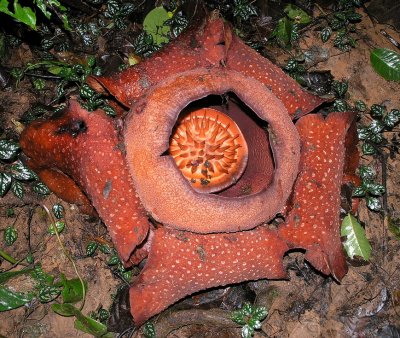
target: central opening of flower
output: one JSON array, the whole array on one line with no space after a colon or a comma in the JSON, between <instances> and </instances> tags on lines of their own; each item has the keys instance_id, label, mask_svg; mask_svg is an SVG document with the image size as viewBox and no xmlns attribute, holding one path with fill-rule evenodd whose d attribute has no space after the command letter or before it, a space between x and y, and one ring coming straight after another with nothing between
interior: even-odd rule
<instances>
[{"instance_id":1,"label":"central opening of flower","mask_svg":"<svg viewBox=\"0 0 400 338\"><path fill-rule=\"evenodd\" d=\"M220 191L236 183L246 168L248 156L248 151L247 144L243 135L235 121L225 114L217 110L209 108L201 108L179 118L174 132L170 140L169 152L184 176L188 179L194 189L200 192L211 193Z\"/></svg>"}]
</instances>

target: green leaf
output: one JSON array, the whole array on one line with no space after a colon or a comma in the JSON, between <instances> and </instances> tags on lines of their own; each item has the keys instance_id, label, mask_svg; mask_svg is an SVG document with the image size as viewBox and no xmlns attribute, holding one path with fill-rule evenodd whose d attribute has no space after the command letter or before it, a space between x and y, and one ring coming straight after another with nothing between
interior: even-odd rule
<instances>
[{"instance_id":1,"label":"green leaf","mask_svg":"<svg viewBox=\"0 0 400 338\"><path fill-rule=\"evenodd\" d=\"M107 331L107 326L89 317L83 315L81 312L78 313L74 315L78 318L77 319L74 324L74 327L79 330L83 332L85 332L91 334L96 337L107 338L113 338L114 336L113 334Z\"/></svg>"},{"instance_id":2,"label":"green leaf","mask_svg":"<svg viewBox=\"0 0 400 338\"><path fill-rule=\"evenodd\" d=\"M90 241L92 242L89 242L86 248L86 255L89 256L93 256L96 251L98 247L98 243L94 241Z\"/></svg>"},{"instance_id":3,"label":"green leaf","mask_svg":"<svg viewBox=\"0 0 400 338\"><path fill-rule=\"evenodd\" d=\"M352 196L355 197L364 197L366 193L366 191L363 186L358 186L360 187L356 187L353 191L353 192Z\"/></svg>"},{"instance_id":4,"label":"green leaf","mask_svg":"<svg viewBox=\"0 0 400 338\"><path fill-rule=\"evenodd\" d=\"M385 126L384 125L381 121L375 120L374 119L368 127L369 131L374 134L381 133L384 129Z\"/></svg>"},{"instance_id":5,"label":"green leaf","mask_svg":"<svg viewBox=\"0 0 400 338\"><path fill-rule=\"evenodd\" d=\"M25 304L29 302L33 299L33 295L31 294L26 294L18 292L11 291L11 290L3 286L0 286L0 311L6 311L14 309L24 305Z\"/></svg>"},{"instance_id":6,"label":"green leaf","mask_svg":"<svg viewBox=\"0 0 400 338\"><path fill-rule=\"evenodd\" d=\"M300 8L292 4L288 4L285 8L284 11L288 17L294 21L295 23L302 24L307 24L311 22L311 17L304 11Z\"/></svg>"},{"instance_id":7,"label":"green leaf","mask_svg":"<svg viewBox=\"0 0 400 338\"><path fill-rule=\"evenodd\" d=\"M82 285L81 281L77 278L68 280L62 275L62 285L64 286L62 292L61 290L61 295L63 298L63 302L66 303L75 303L83 299L84 294ZM87 284L88 283L84 282L85 292L87 289Z\"/></svg>"},{"instance_id":8,"label":"green leaf","mask_svg":"<svg viewBox=\"0 0 400 338\"><path fill-rule=\"evenodd\" d=\"M59 287L52 285L41 285L38 293L38 297L39 301L43 303L47 303L54 300L55 299L60 295L61 291Z\"/></svg>"},{"instance_id":9,"label":"green leaf","mask_svg":"<svg viewBox=\"0 0 400 338\"><path fill-rule=\"evenodd\" d=\"M11 186L12 179L10 174L4 173L0 173L0 197L3 197L7 192Z\"/></svg>"},{"instance_id":10,"label":"green leaf","mask_svg":"<svg viewBox=\"0 0 400 338\"><path fill-rule=\"evenodd\" d=\"M120 261L119 257L116 255L112 255L109 260L107 264L111 266L113 265L117 265Z\"/></svg>"},{"instance_id":11,"label":"green leaf","mask_svg":"<svg viewBox=\"0 0 400 338\"><path fill-rule=\"evenodd\" d=\"M27 25L33 29L36 30L36 16L33 10L29 7L23 7L19 4L17 0L14 0L14 13L13 17L17 20Z\"/></svg>"},{"instance_id":12,"label":"green leaf","mask_svg":"<svg viewBox=\"0 0 400 338\"><path fill-rule=\"evenodd\" d=\"M53 283L54 279L55 278L51 275L43 271L43 270L40 264L39 264L35 266L33 271L31 273L31 277L40 285L50 285Z\"/></svg>"},{"instance_id":13,"label":"green leaf","mask_svg":"<svg viewBox=\"0 0 400 338\"><path fill-rule=\"evenodd\" d=\"M8 15L12 16L12 12L8 9L9 4L8 0L1 0L0 3L0 12L2 12Z\"/></svg>"},{"instance_id":14,"label":"green leaf","mask_svg":"<svg viewBox=\"0 0 400 338\"><path fill-rule=\"evenodd\" d=\"M362 145L362 151L364 155L374 155L376 153L376 149L372 143L368 142L364 142Z\"/></svg>"},{"instance_id":15,"label":"green leaf","mask_svg":"<svg viewBox=\"0 0 400 338\"><path fill-rule=\"evenodd\" d=\"M366 199L367 207L371 210L377 212L381 211L382 209L382 207L380 199L376 197L368 196Z\"/></svg>"},{"instance_id":16,"label":"green leaf","mask_svg":"<svg viewBox=\"0 0 400 338\"><path fill-rule=\"evenodd\" d=\"M291 35L293 24L286 16L278 21L278 23L274 30L271 34L271 38L275 38L278 44L284 47L290 47Z\"/></svg>"},{"instance_id":17,"label":"green leaf","mask_svg":"<svg viewBox=\"0 0 400 338\"><path fill-rule=\"evenodd\" d=\"M108 116L116 116L117 114L114 108L109 105L104 105L102 108Z\"/></svg>"},{"instance_id":18,"label":"green leaf","mask_svg":"<svg viewBox=\"0 0 400 338\"><path fill-rule=\"evenodd\" d=\"M170 18L167 11L161 6L155 8L148 13L145 18L143 24L143 28L146 33L152 35L153 41L156 45L160 45L164 43L168 43L169 41L168 33L170 32L170 26L164 24Z\"/></svg>"},{"instance_id":19,"label":"green leaf","mask_svg":"<svg viewBox=\"0 0 400 338\"><path fill-rule=\"evenodd\" d=\"M242 20L246 21L249 20L250 16L254 16L258 14L255 7L246 0L234 0L234 6L233 13L234 17L238 17Z\"/></svg>"},{"instance_id":20,"label":"green leaf","mask_svg":"<svg viewBox=\"0 0 400 338\"><path fill-rule=\"evenodd\" d=\"M337 94L338 97L341 98L345 95L348 89L348 82L346 81L333 81L332 86L334 90Z\"/></svg>"},{"instance_id":21,"label":"green leaf","mask_svg":"<svg viewBox=\"0 0 400 338\"><path fill-rule=\"evenodd\" d=\"M34 270L32 269L34 268L24 268L24 269L16 271L11 271L1 272L0 275L0 284L3 284L9 280L14 277L28 273Z\"/></svg>"},{"instance_id":22,"label":"green leaf","mask_svg":"<svg viewBox=\"0 0 400 338\"><path fill-rule=\"evenodd\" d=\"M18 233L14 226L7 226L4 232L4 240L7 246L11 246L17 239L18 237Z\"/></svg>"},{"instance_id":23,"label":"green leaf","mask_svg":"<svg viewBox=\"0 0 400 338\"><path fill-rule=\"evenodd\" d=\"M363 165L358 168L360 178L364 181L365 180L370 180L376 177L376 173L372 167Z\"/></svg>"},{"instance_id":24,"label":"green leaf","mask_svg":"<svg viewBox=\"0 0 400 338\"><path fill-rule=\"evenodd\" d=\"M363 112L367 110L367 105L361 100L357 100L355 103L355 107L358 111Z\"/></svg>"},{"instance_id":25,"label":"green leaf","mask_svg":"<svg viewBox=\"0 0 400 338\"><path fill-rule=\"evenodd\" d=\"M89 85L85 84L83 84L80 89L80 95L82 98L89 99L95 96L96 92L96 91L92 89Z\"/></svg>"},{"instance_id":26,"label":"green leaf","mask_svg":"<svg viewBox=\"0 0 400 338\"><path fill-rule=\"evenodd\" d=\"M12 177L18 180L28 180L37 179L37 175L20 161L16 161L11 167L11 173Z\"/></svg>"},{"instance_id":27,"label":"green leaf","mask_svg":"<svg viewBox=\"0 0 400 338\"><path fill-rule=\"evenodd\" d=\"M326 27L325 28L321 30L321 39L323 43L327 42L330 38L332 34L332 29L328 26Z\"/></svg>"},{"instance_id":28,"label":"green leaf","mask_svg":"<svg viewBox=\"0 0 400 338\"><path fill-rule=\"evenodd\" d=\"M24 190L23 186L19 181L13 180L12 179L11 190L15 196L21 199L23 198L24 194Z\"/></svg>"},{"instance_id":29,"label":"green leaf","mask_svg":"<svg viewBox=\"0 0 400 338\"><path fill-rule=\"evenodd\" d=\"M400 81L400 54L392 50L384 48L376 48L371 52L370 57L371 64L375 71L385 79L388 80Z\"/></svg>"},{"instance_id":30,"label":"green leaf","mask_svg":"<svg viewBox=\"0 0 400 338\"><path fill-rule=\"evenodd\" d=\"M18 153L20 149L19 145L15 142L10 140L0 140L0 159L5 160L9 160L15 158Z\"/></svg>"},{"instance_id":31,"label":"green leaf","mask_svg":"<svg viewBox=\"0 0 400 338\"><path fill-rule=\"evenodd\" d=\"M342 99L336 99L333 105L333 107L334 111L339 112L345 112L349 110L349 107L346 101Z\"/></svg>"},{"instance_id":32,"label":"green leaf","mask_svg":"<svg viewBox=\"0 0 400 338\"><path fill-rule=\"evenodd\" d=\"M390 129L394 127L400 120L400 111L397 109L393 109L384 117L383 122L386 127Z\"/></svg>"},{"instance_id":33,"label":"green leaf","mask_svg":"<svg viewBox=\"0 0 400 338\"><path fill-rule=\"evenodd\" d=\"M105 254L109 254L111 253L111 249L109 245L105 244L101 244L100 246L99 244L99 248L101 252Z\"/></svg>"},{"instance_id":34,"label":"green leaf","mask_svg":"<svg viewBox=\"0 0 400 338\"><path fill-rule=\"evenodd\" d=\"M37 193L42 195L46 195L50 194L50 190L43 182L37 181L33 183L32 186L33 191Z\"/></svg>"},{"instance_id":35,"label":"green leaf","mask_svg":"<svg viewBox=\"0 0 400 338\"><path fill-rule=\"evenodd\" d=\"M156 333L154 325L151 321L147 321L144 325L143 329L143 333L145 338L156 338Z\"/></svg>"},{"instance_id":36,"label":"green leaf","mask_svg":"<svg viewBox=\"0 0 400 338\"><path fill-rule=\"evenodd\" d=\"M386 107L382 105L374 104L371 107L370 111L370 115L374 118L382 118L386 111Z\"/></svg>"},{"instance_id":37,"label":"green leaf","mask_svg":"<svg viewBox=\"0 0 400 338\"><path fill-rule=\"evenodd\" d=\"M343 244L345 249L348 256L352 259L356 256L359 256L365 260L368 261L370 257L372 249L370 244L366 238L365 231L355 217L349 214L343 219L341 226L341 236L346 238Z\"/></svg>"},{"instance_id":38,"label":"green leaf","mask_svg":"<svg viewBox=\"0 0 400 338\"><path fill-rule=\"evenodd\" d=\"M61 204L57 203L58 204L54 204L52 208L53 213L57 219L59 219L63 218L64 211L64 207Z\"/></svg>"},{"instance_id":39,"label":"green leaf","mask_svg":"<svg viewBox=\"0 0 400 338\"><path fill-rule=\"evenodd\" d=\"M108 319L110 315L109 311L108 311L105 309L101 308L98 312L98 318L100 322L106 322Z\"/></svg>"},{"instance_id":40,"label":"green leaf","mask_svg":"<svg viewBox=\"0 0 400 338\"><path fill-rule=\"evenodd\" d=\"M74 305L68 304L52 304L51 307L54 312L62 316L68 317L75 316L76 313L80 311L73 306Z\"/></svg>"},{"instance_id":41,"label":"green leaf","mask_svg":"<svg viewBox=\"0 0 400 338\"><path fill-rule=\"evenodd\" d=\"M363 185L365 190L367 191L371 194L375 196L380 196L385 193L385 189L384 186L371 181L363 181Z\"/></svg>"},{"instance_id":42,"label":"green leaf","mask_svg":"<svg viewBox=\"0 0 400 338\"><path fill-rule=\"evenodd\" d=\"M400 226L398 220L399 219L395 220L389 218L389 222L388 228L390 232L394 235L397 240L400 240Z\"/></svg>"},{"instance_id":43,"label":"green leaf","mask_svg":"<svg viewBox=\"0 0 400 338\"><path fill-rule=\"evenodd\" d=\"M56 221L55 224L56 227L55 228L53 223L49 225L48 232L49 234L54 235L56 234L56 229L57 231L57 233L61 233L63 231L65 227L65 223L61 221Z\"/></svg>"}]
</instances>

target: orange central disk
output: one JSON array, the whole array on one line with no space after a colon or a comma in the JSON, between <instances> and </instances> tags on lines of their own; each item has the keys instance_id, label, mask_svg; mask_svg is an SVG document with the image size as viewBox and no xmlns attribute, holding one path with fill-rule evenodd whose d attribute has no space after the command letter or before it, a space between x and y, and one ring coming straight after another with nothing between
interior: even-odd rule
<instances>
[{"instance_id":1,"label":"orange central disk","mask_svg":"<svg viewBox=\"0 0 400 338\"><path fill-rule=\"evenodd\" d=\"M208 108L202 108L191 113L178 120L177 126L174 133L171 137L169 151L182 173L191 183L194 189L199 192L208 193L216 192L226 188L235 183L240 177L246 168L248 155L248 151L247 144L237 124L228 116L214 109Z\"/></svg>"}]
</instances>

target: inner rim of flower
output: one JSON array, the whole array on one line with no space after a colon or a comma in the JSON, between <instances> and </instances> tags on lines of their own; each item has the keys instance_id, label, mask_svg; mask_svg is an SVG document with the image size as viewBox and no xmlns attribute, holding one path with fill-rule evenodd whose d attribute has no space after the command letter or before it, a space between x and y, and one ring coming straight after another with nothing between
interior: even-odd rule
<instances>
[{"instance_id":1,"label":"inner rim of flower","mask_svg":"<svg viewBox=\"0 0 400 338\"><path fill-rule=\"evenodd\" d=\"M218 192L237 182L237 181L243 173L246 167L248 158L248 149L246 141L241 131L235 121L225 114L217 110L209 108L201 108L181 117L178 121L173 134L170 140L169 153L174 159L183 176L188 179L194 189L199 192L208 193Z\"/></svg>"}]
</instances>

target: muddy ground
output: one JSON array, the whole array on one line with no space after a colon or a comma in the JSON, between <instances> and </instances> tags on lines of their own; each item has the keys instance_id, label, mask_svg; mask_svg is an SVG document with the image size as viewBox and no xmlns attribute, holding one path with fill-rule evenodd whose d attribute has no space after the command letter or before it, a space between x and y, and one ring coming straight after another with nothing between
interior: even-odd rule
<instances>
[{"instance_id":1,"label":"muddy ground","mask_svg":"<svg viewBox=\"0 0 400 338\"><path fill-rule=\"evenodd\" d=\"M257 304L263 304L269 306L269 315L255 337L399 337L400 330L400 243L388 229L387 219L382 214L369 211L362 201L359 211L359 219L363 222L372 247L372 256L369 263L349 261L349 271L340 284L329 277L321 276L305 262L301 253L290 253L284 260L290 275L290 280L280 281L263 281L247 285L237 297L248 297L249 289L255 290ZM102 307L108 309L121 281L107 264L108 255L99 253L92 257L85 257L85 249L88 242L98 238L105 242L110 240L104 225L79 213L76 207L66 204L53 195L42 198L28 190L22 201L9 193L0 200L0 232L8 225L14 224L20 236L12 247L1 246L14 257L24 257L30 247L37 262L41 263L45 271L58 277L61 272L71 279L75 277L74 270L54 236L47 234L49 220L40 205L51 206L56 203L64 205L66 227L61 236L63 243L74 259L81 275L88 283L88 292L83 312L87 314ZM365 13L362 22L357 25L357 46L348 52L341 52L330 43L322 44L317 32L309 29L300 42L303 50L320 45L330 57L315 64L310 70L330 70L336 79L349 81L350 101L363 100L369 105L376 103L383 104L390 108L400 108L400 83L388 82L374 72L369 61L369 55L372 48L377 47L395 48L379 31L384 28L395 40L400 41L400 34L388 26L375 23ZM33 301L27 306L0 314L0 336L9 337L90 337L74 328L74 319L57 315L50 309L50 305ZM170 328L176 328L167 337L240 337L240 327L226 319L228 312L207 308L182 310L179 319L173 317L174 308L155 318L154 323L163 332L168 332ZM38 94L24 80L17 89L9 88L0 92L0 120L4 130L13 130L16 135L22 128L18 121L22 113L36 102ZM383 175L387 188L387 200L386 215L395 218L400 218L400 164L398 156L387 160L387 174ZM33 282L27 275L12 279L12 287L20 291L32 290ZM31 56L28 45L23 45L12 54L14 65L24 63ZM382 161L369 157L362 157L362 162L374 167L382 179ZM290 56L281 49L275 49L272 53L282 66ZM3 259L0 269L7 269L11 266ZM6 211L12 207L15 215L9 218ZM400 132L396 127L387 139ZM182 319L192 317L192 326ZM231 288L229 292L237 292L237 288ZM141 332L135 332L133 336L141 336ZM361 122L369 118L361 116Z\"/></svg>"}]
</instances>

